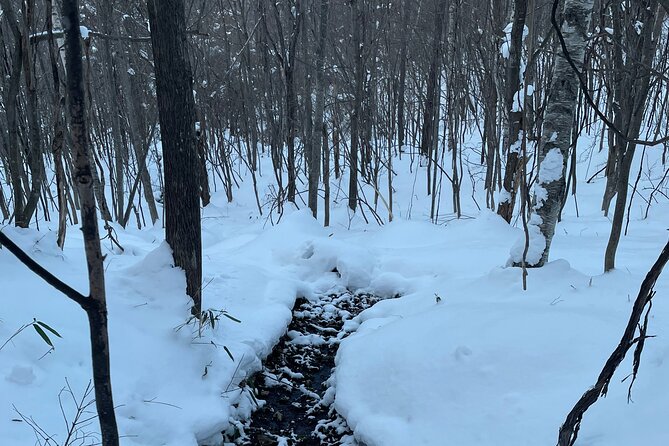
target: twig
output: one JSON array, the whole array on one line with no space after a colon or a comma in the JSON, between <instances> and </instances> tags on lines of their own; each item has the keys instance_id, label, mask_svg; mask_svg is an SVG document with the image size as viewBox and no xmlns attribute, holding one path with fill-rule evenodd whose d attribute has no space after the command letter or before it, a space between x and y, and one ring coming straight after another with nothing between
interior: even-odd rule
<instances>
[{"instance_id":1,"label":"twig","mask_svg":"<svg viewBox=\"0 0 669 446\"><path fill-rule=\"evenodd\" d=\"M150 403L163 405L175 408L182 410L183 408L179 406L172 404L164 402L159 401L155 401L156 397L153 398L149 400L143 400L144 403Z\"/></svg>"},{"instance_id":2,"label":"twig","mask_svg":"<svg viewBox=\"0 0 669 446\"><path fill-rule=\"evenodd\" d=\"M29 324L25 324L22 326L12 335L0 346L0 351L15 337L19 334L25 329L31 325L33 324L31 323L27 323Z\"/></svg>"}]
</instances>

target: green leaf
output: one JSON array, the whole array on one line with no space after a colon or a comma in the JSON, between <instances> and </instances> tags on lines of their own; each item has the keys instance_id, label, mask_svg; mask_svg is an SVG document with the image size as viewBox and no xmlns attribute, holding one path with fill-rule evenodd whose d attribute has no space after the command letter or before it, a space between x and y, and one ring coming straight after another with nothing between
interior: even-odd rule
<instances>
[{"instance_id":1,"label":"green leaf","mask_svg":"<svg viewBox=\"0 0 669 446\"><path fill-rule=\"evenodd\" d=\"M227 313L223 313L223 316L227 317L229 319L238 323L242 323L240 322L242 321L232 316Z\"/></svg>"},{"instance_id":2,"label":"green leaf","mask_svg":"<svg viewBox=\"0 0 669 446\"><path fill-rule=\"evenodd\" d=\"M210 323L213 331L215 328L216 317L212 314L214 313L210 311Z\"/></svg>"},{"instance_id":3,"label":"green leaf","mask_svg":"<svg viewBox=\"0 0 669 446\"><path fill-rule=\"evenodd\" d=\"M36 321L37 325L38 324L53 334L60 338L62 338L62 336L54 329L45 323L41 321Z\"/></svg>"},{"instance_id":4,"label":"green leaf","mask_svg":"<svg viewBox=\"0 0 669 446\"><path fill-rule=\"evenodd\" d=\"M224 349L233 362L235 361L233 356L230 351L227 347L228 346L223 346Z\"/></svg>"},{"instance_id":5,"label":"green leaf","mask_svg":"<svg viewBox=\"0 0 669 446\"><path fill-rule=\"evenodd\" d=\"M48 336L40 326L35 323L32 324L32 325L39 335L51 348L55 348L53 344Z\"/></svg>"}]
</instances>

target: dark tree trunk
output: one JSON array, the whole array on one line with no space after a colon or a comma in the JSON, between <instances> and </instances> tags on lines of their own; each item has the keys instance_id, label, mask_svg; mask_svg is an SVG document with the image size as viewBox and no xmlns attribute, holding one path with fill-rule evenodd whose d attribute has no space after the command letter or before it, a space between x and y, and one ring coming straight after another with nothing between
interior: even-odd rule
<instances>
[{"instance_id":1,"label":"dark tree trunk","mask_svg":"<svg viewBox=\"0 0 669 446\"><path fill-rule=\"evenodd\" d=\"M328 134L326 124L323 122L322 131L323 178L324 188L324 226L329 226L330 222L330 151L328 141Z\"/></svg>"},{"instance_id":2,"label":"dark tree trunk","mask_svg":"<svg viewBox=\"0 0 669 446\"><path fill-rule=\"evenodd\" d=\"M164 198L166 239L172 250L176 266L183 268L186 276L187 293L194 301L193 314L199 316L201 309L202 254L198 162L195 133L195 116L191 69L188 55L184 0L147 0L151 30L151 37L156 75L156 83L164 167L165 182Z\"/></svg>"},{"instance_id":3,"label":"dark tree trunk","mask_svg":"<svg viewBox=\"0 0 669 446\"><path fill-rule=\"evenodd\" d=\"M438 115L437 110L439 106L440 90L441 51L443 31L444 25L443 25L447 2L446 0L439 0L434 20L432 50L425 105L423 117L423 123L421 139L421 154L431 158L434 152L434 160L436 163L436 153L437 139L435 130L438 125Z\"/></svg>"},{"instance_id":4,"label":"dark tree trunk","mask_svg":"<svg viewBox=\"0 0 669 446\"><path fill-rule=\"evenodd\" d=\"M25 26L23 34L23 63L26 97L26 114L28 126L28 163L31 174L31 186L23 215L25 222L29 222L36 210L41 194L42 185L45 175L39 118L39 110L37 94L37 81L34 64L33 47L29 40L29 36L32 31L35 9L35 1L31 0L24 3Z\"/></svg>"},{"instance_id":5,"label":"dark tree trunk","mask_svg":"<svg viewBox=\"0 0 669 446\"><path fill-rule=\"evenodd\" d=\"M639 6L640 20L645 24L642 35L638 37L636 51L640 56L640 63L633 61L634 67L617 67L626 77L622 87L619 91L622 96L617 102L622 106L618 113L623 115L623 122L627 123L622 129L630 140L638 138L643 121L643 117L650 88L650 73L648 69L652 64L664 17L664 12L659 10L655 4L654 10ZM636 147L635 143L631 141L622 141L618 138L620 146L618 155L616 159L616 200L612 222L612 227L605 253L605 271L611 271L615 266L615 257L621 234L627 200L630 171Z\"/></svg>"},{"instance_id":6,"label":"dark tree trunk","mask_svg":"<svg viewBox=\"0 0 669 446\"><path fill-rule=\"evenodd\" d=\"M409 37L409 22L411 18L411 13L413 6L413 0L409 0L405 2L403 10L402 31L399 58L399 82L397 94L397 124L398 144L400 153L402 153L405 142L405 99L406 83L407 49Z\"/></svg>"},{"instance_id":7,"label":"dark tree trunk","mask_svg":"<svg viewBox=\"0 0 669 446\"><path fill-rule=\"evenodd\" d=\"M297 116L297 97L295 89L295 66L297 45L301 28L301 2L298 0L295 5L296 15L293 21L293 27L287 54L287 60L283 60L283 67L285 80L286 96L287 140L287 146L288 150L287 159L288 180L287 189L287 200L295 204L297 172L295 162L295 139Z\"/></svg>"},{"instance_id":8,"label":"dark tree trunk","mask_svg":"<svg viewBox=\"0 0 669 446\"><path fill-rule=\"evenodd\" d=\"M319 39L317 51L316 70L316 102L314 114L314 123L311 138L311 144L312 152L309 161L309 190L308 203L314 217L317 217L318 199L318 188L320 172L321 154L321 145L324 117L323 115L324 107L325 83L324 78L324 65L325 47L327 34L328 4L329 0L321 0L320 5L320 26Z\"/></svg>"},{"instance_id":9,"label":"dark tree trunk","mask_svg":"<svg viewBox=\"0 0 669 446\"><path fill-rule=\"evenodd\" d=\"M109 179L113 186L112 194L116 221L120 221L123 217L125 208L125 169L128 155L122 142L122 133L119 102L117 96L119 87L117 77L115 72L117 63L116 56L112 50L112 41L103 39L100 43L102 55L101 59L106 99L106 103L109 108L109 115L111 130L112 153L114 154L114 173L110 172ZM112 34L114 28L113 15L113 1L104 1L100 9L101 23L101 29L106 34Z\"/></svg>"},{"instance_id":10,"label":"dark tree trunk","mask_svg":"<svg viewBox=\"0 0 669 446\"><path fill-rule=\"evenodd\" d=\"M358 173L358 156L360 141L360 132L359 127L361 115L363 90L363 86L365 74L363 64L363 38L365 22L363 10L359 0L352 0L351 4L354 23L353 24L353 40L355 59L355 92L353 112L351 119L350 169L348 206L354 213L357 207L358 195L357 185Z\"/></svg>"},{"instance_id":11,"label":"dark tree trunk","mask_svg":"<svg viewBox=\"0 0 669 446\"><path fill-rule=\"evenodd\" d=\"M294 71L293 67L286 67L284 70L286 89L286 102L287 124L287 173L288 177L287 192L287 200L291 202L295 203L296 189L296 176L295 153L295 144L297 101L294 84Z\"/></svg>"},{"instance_id":12,"label":"dark tree trunk","mask_svg":"<svg viewBox=\"0 0 669 446\"><path fill-rule=\"evenodd\" d=\"M148 207L152 224L155 224L159 218L152 187L150 175L146 160L150 150L151 139L153 135L153 130L149 131L146 120L146 112L139 98L142 98L142 90L136 79L136 74L131 75L128 68L121 73L121 80L126 91L130 92L132 98L126 108L128 119L128 127L135 157L137 164L137 174L141 183L144 197ZM130 67L136 58L131 50L129 51L130 57L126 62ZM132 200L129 196L129 201L126 213L132 205ZM128 223L124 220L123 225ZM125 213L122 219L125 220Z\"/></svg>"},{"instance_id":13,"label":"dark tree trunk","mask_svg":"<svg viewBox=\"0 0 669 446\"><path fill-rule=\"evenodd\" d=\"M58 227L57 244L62 249L64 245L67 228L66 222L68 207L66 196L67 181L63 166L63 160L64 132L61 105L63 99L60 88L60 76L58 66L58 51L53 34L53 7L52 0L46 0L46 24L48 36L49 56L54 87L54 96L53 100L54 114L54 135L52 139L52 149L57 190L58 210L59 214L58 221Z\"/></svg>"},{"instance_id":14,"label":"dark tree trunk","mask_svg":"<svg viewBox=\"0 0 669 446\"><path fill-rule=\"evenodd\" d=\"M202 130L203 122L200 122L200 128L196 129L196 141L198 157L198 168L199 166L198 176L200 187L200 195L203 207L206 207L210 203L211 197L207 167L207 144L205 134L207 133Z\"/></svg>"},{"instance_id":15,"label":"dark tree trunk","mask_svg":"<svg viewBox=\"0 0 669 446\"><path fill-rule=\"evenodd\" d=\"M523 112L521 108L525 102L520 87L520 66L522 50L523 36L527 12L527 0L514 0L514 16L509 47L509 53L506 71L505 98L505 104L507 119L505 130L504 149L507 156L506 168L503 183L503 196L499 203L497 213L508 222L511 222L518 188L518 171L520 148L520 142L519 138L522 125Z\"/></svg>"},{"instance_id":16,"label":"dark tree trunk","mask_svg":"<svg viewBox=\"0 0 669 446\"><path fill-rule=\"evenodd\" d=\"M22 179L24 175L23 165L19 143L18 100L23 60L23 39L13 7L8 0L2 0L1 4L6 19L14 37L14 47L11 54L11 68L4 100L8 130L7 147L9 162L9 170L14 202L14 222L17 227L27 227L29 222L25 219L24 212L25 205Z\"/></svg>"}]
</instances>

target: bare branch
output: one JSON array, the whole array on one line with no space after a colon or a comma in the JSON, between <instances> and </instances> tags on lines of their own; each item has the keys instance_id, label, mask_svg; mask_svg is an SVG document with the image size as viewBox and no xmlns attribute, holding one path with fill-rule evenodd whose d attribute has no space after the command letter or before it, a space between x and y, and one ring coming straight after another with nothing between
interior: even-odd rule
<instances>
[{"instance_id":1,"label":"bare branch","mask_svg":"<svg viewBox=\"0 0 669 446\"><path fill-rule=\"evenodd\" d=\"M72 300L79 304L84 310L88 310L91 306L90 298L82 294L59 279L39 264L10 239L0 230L0 246L4 246L22 263L41 278L49 284Z\"/></svg>"},{"instance_id":2,"label":"bare branch","mask_svg":"<svg viewBox=\"0 0 669 446\"><path fill-rule=\"evenodd\" d=\"M617 368L623 360L627 352L635 345L632 379L628 393L628 398L631 394L631 388L638 371L644 340L650 336L646 335L649 312L651 308L651 301L655 294L653 288L663 269L669 260L669 242L667 242L656 262L650 269L641 285L639 293L636 299L627 325L619 344L607 360L594 386L584 393L569 413L559 431L558 446L574 446L584 413L602 396L606 396L609 384ZM647 308L643 323L641 323L641 318L646 308ZM638 328L640 333L638 337L634 337Z\"/></svg>"},{"instance_id":3,"label":"bare branch","mask_svg":"<svg viewBox=\"0 0 669 446\"><path fill-rule=\"evenodd\" d=\"M551 22L555 30L560 43L563 55L576 75L585 98L596 114L604 123L610 129L623 140L630 143L646 146L657 146L669 142L669 135L662 138L651 141L646 140L632 139L628 137L626 133L616 127L614 123L610 121L600 109L594 101L590 93L583 74L579 70L571 56L568 50L556 16L558 7L560 0L554 0L551 15ZM663 8L665 3L669 4L669 0L663 0Z\"/></svg>"},{"instance_id":4,"label":"bare branch","mask_svg":"<svg viewBox=\"0 0 669 446\"><path fill-rule=\"evenodd\" d=\"M151 36L126 36L106 34L101 32L93 31L89 30L87 39L91 37L95 37L106 40L133 42L151 42ZM46 32L31 34L29 37L30 42L34 44L48 39L50 35ZM209 37L209 34L196 30L187 30L185 34L197 36ZM64 31L62 30L54 30L52 35L56 38L64 38Z\"/></svg>"}]
</instances>

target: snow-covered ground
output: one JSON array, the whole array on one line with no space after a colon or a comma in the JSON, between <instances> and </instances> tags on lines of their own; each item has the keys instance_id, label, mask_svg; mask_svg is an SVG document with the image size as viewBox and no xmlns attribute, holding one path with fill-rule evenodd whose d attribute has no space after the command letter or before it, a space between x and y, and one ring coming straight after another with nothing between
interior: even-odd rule
<instances>
[{"instance_id":1,"label":"snow-covered ground","mask_svg":"<svg viewBox=\"0 0 669 446\"><path fill-rule=\"evenodd\" d=\"M552 244L551 263L528 273L528 290L523 292L520 269L505 267L509 251L523 231L508 225L490 211L479 211L470 195L485 203L482 191L473 191L466 172L463 194L464 219L456 220L445 214L437 225L428 222L430 197L425 196L425 170L406 156L396 161L394 221L386 225L365 224L362 216L347 213L345 198L333 182L334 207L331 227L325 228L305 210L286 209L278 226L258 214L249 180L228 204L220 192L203 212L204 275L203 307L222 312L214 328L188 325L189 305L182 271L173 268L160 225L144 230L115 228L124 253L105 240L113 386L122 444L192 446L230 427L229 417L247 415L252 405L242 380L253 372L285 331L296 296L311 298L334 287L348 287L401 298L383 301L361 314L347 327L358 330L341 344L333 381L336 407L367 446L418 445L555 445L559 426L575 401L595 380L600 369L621 336L642 279L668 238L669 203L664 199L652 205L648 219L643 219L646 203L635 196L628 234L620 243L616 271L602 275L604 251L611 223L599 210L604 181L584 182L601 164L601 154L591 157L583 146L579 168L578 217L571 197ZM51 337L56 349L45 355L49 348L29 326L0 349L0 445L35 445L35 435L19 412L61 443L68 432L59 404L59 391L68 383L79 398L91 378L87 324L83 311L31 274L5 250L0 250L0 346L33 317L58 331L63 338ZM648 340L630 404L626 403L628 382L619 382L632 370L629 358L622 364L605 399L598 402L584 417L578 446L669 445L669 381L669 279L665 275L657 284L649 331L658 337ZM57 276L85 292L85 264L79 231L70 227L64 252L57 249L52 225L42 221L40 231L6 227L2 230ZM61 394L64 413L70 421L76 411L67 395ZM260 182L262 201L273 176L268 166ZM441 210L450 209L450 185L443 183ZM377 212L386 221L388 215L380 200ZM94 419L81 433L96 430ZM371 205L373 190L366 187L366 196ZM657 165L649 178L661 173ZM650 185L644 174L641 187ZM369 208L362 208L373 222Z\"/></svg>"}]
</instances>

